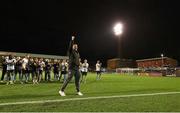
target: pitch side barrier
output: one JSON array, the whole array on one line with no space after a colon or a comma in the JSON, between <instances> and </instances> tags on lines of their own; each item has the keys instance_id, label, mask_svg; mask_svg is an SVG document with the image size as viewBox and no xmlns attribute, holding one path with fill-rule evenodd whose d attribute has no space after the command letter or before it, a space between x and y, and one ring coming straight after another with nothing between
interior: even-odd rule
<instances>
[{"instance_id":1,"label":"pitch side barrier","mask_svg":"<svg viewBox=\"0 0 180 113\"><path fill-rule=\"evenodd\" d=\"M153 68L118 68L116 69L116 73L118 73L126 75L131 75L146 76L177 76L179 75L180 77L180 69L175 68L161 67L156 68L152 67Z\"/></svg>"}]
</instances>

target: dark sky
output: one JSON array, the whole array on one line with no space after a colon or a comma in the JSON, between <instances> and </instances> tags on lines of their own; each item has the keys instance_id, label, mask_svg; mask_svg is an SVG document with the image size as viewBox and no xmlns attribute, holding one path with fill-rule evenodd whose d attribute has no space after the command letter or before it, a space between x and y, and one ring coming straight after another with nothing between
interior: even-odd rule
<instances>
[{"instance_id":1,"label":"dark sky","mask_svg":"<svg viewBox=\"0 0 180 113\"><path fill-rule=\"evenodd\" d=\"M124 25L124 32L121 38L122 48L122 54L123 58L138 59L144 58L159 57L162 52L167 56L180 60L179 41L179 31L180 23L179 12L180 10L178 0L28 0L20 1L22 0L12 1L8 0L0 5L1 9L0 13L1 15L0 28L1 26L0 35L0 51L11 51L24 52L37 53L61 55L66 55L68 44L71 36L73 32L76 32L76 40L79 45L79 50L82 57L91 60L113 58L117 56L118 39L113 33L113 25L120 20Z\"/></svg>"}]
</instances>

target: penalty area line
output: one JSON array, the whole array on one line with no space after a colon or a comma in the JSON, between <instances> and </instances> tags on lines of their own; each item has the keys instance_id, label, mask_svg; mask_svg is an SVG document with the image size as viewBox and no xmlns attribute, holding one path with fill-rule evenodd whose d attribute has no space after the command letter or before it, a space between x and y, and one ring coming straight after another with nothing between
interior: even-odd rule
<instances>
[{"instance_id":1,"label":"penalty area line","mask_svg":"<svg viewBox=\"0 0 180 113\"><path fill-rule=\"evenodd\" d=\"M160 93L155 93L139 94L135 94L123 95L109 96L105 96L89 97L74 98L64 99L50 100L46 100L32 101L16 102L0 103L0 106L12 105L16 105L31 104L38 104L49 103L58 102L73 101L89 100L101 99L105 99L118 98L124 98L135 97L139 97L152 96L163 95L167 95L180 94L180 92L162 92Z\"/></svg>"}]
</instances>

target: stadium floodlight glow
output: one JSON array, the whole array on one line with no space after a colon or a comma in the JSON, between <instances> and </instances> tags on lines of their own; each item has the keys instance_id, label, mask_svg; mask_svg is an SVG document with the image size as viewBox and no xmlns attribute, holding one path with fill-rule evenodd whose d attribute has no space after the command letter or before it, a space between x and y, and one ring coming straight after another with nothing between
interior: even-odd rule
<instances>
[{"instance_id":1,"label":"stadium floodlight glow","mask_svg":"<svg viewBox=\"0 0 180 113\"><path fill-rule=\"evenodd\" d=\"M163 57L164 59L164 54L161 54L161 63L162 63L161 67L163 67L164 63Z\"/></svg>"},{"instance_id":2,"label":"stadium floodlight glow","mask_svg":"<svg viewBox=\"0 0 180 113\"><path fill-rule=\"evenodd\" d=\"M122 23L117 23L114 27L114 32L116 36L117 34L117 36L122 34L123 32L123 27Z\"/></svg>"},{"instance_id":3,"label":"stadium floodlight glow","mask_svg":"<svg viewBox=\"0 0 180 113\"><path fill-rule=\"evenodd\" d=\"M161 54L161 57L164 57L164 54Z\"/></svg>"},{"instance_id":4,"label":"stadium floodlight glow","mask_svg":"<svg viewBox=\"0 0 180 113\"><path fill-rule=\"evenodd\" d=\"M123 25L120 21L119 23L116 23L113 29L113 30L115 34L115 35L119 37L118 40L118 58L121 58L122 57L121 52L122 54L121 49L122 48L121 45L122 45L121 42L121 38L120 38L123 32Z\"/></svg>"}]
</instances>

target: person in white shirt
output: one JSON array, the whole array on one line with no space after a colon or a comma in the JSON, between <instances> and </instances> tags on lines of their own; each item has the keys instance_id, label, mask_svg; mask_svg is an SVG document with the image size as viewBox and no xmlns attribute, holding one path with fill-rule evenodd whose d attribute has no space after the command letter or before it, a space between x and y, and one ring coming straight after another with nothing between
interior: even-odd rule
<instances>
[{"instance_id":1,"label":"person in white shirt","mask_svg":"<svg viewBox=\"0 0 180 113\"><path fill-rule=\"evenodd\" d=\"M60 68L61 66L61 70L60 81L62 76L63 74L63 82L65 82L67 78L68 68L68 64L64 58L63 63L62 61Z\"/></svg>"},{"instance_id":2,"label":"person in white shirt","mask_svg":"<svg viewBox=\"0 0 180 113\"><path fill-rule=\"evenodd\" d=\"M43 72L45 65L45 63L42 58L39 60L39 71L38 82L40 83L43 78Z\"/></svg>"},{"instance_id":3,"label":"person in white shirt","mask_svg":"<svg viewBox=\"0 0 180 113\"><path fill-rule=\"evenodd\" d=\"M82 69L83 69L82 65L81 58L79 58L79 71L81 75L82 73Z\"/></svg>"},{"instance_id":4,"label":"person in white shirt","mask_svg":"<svg viewBox=\"0 0 180 113\"><path fill-rule=\"evenodd\" d=\"M96 69L97 75L96 80L100 80L101 76L101 65L102 65L99 60L98 60L96 64Z\"/></svg>"},{"instance_id":5,"label":"person in white shirt","mask_svg":"<svg viewBox=\"0 0 180 113\"><path fill-rule=\"evenodd\" d=\"M82 65L82 77L81 82L87 83L86 82L86 78L88 71L89 65L86 59L85 59L83 64Z\"/></svg>"},{"instance_id":6,"label":"person in white shirt","mask_svg":"<svg viewBox=\"0 0 180 113\"><path fill-rule=\"evenodd\" d=\"M16 60L14 59L12 55L11 56L10 54L8 59L6 59L7 69L7 85L12 84L13 84L14 78L14 73Z\"/></svg>"},{"instance_id":7,"label":"person in white shirt","mask_svg":"<svg viewBox=\"0 0 180 113\"><path fill-rule=\"evenodd\" d=\"M29 60L29 56L27 54L22 60L22 77L20 78L21 80L20 81L23 85L23 80L24 82L23 78L25 78L25 82L28 82L29 78L28 69L27 68Z\"/></svg>"}]
</instances>

